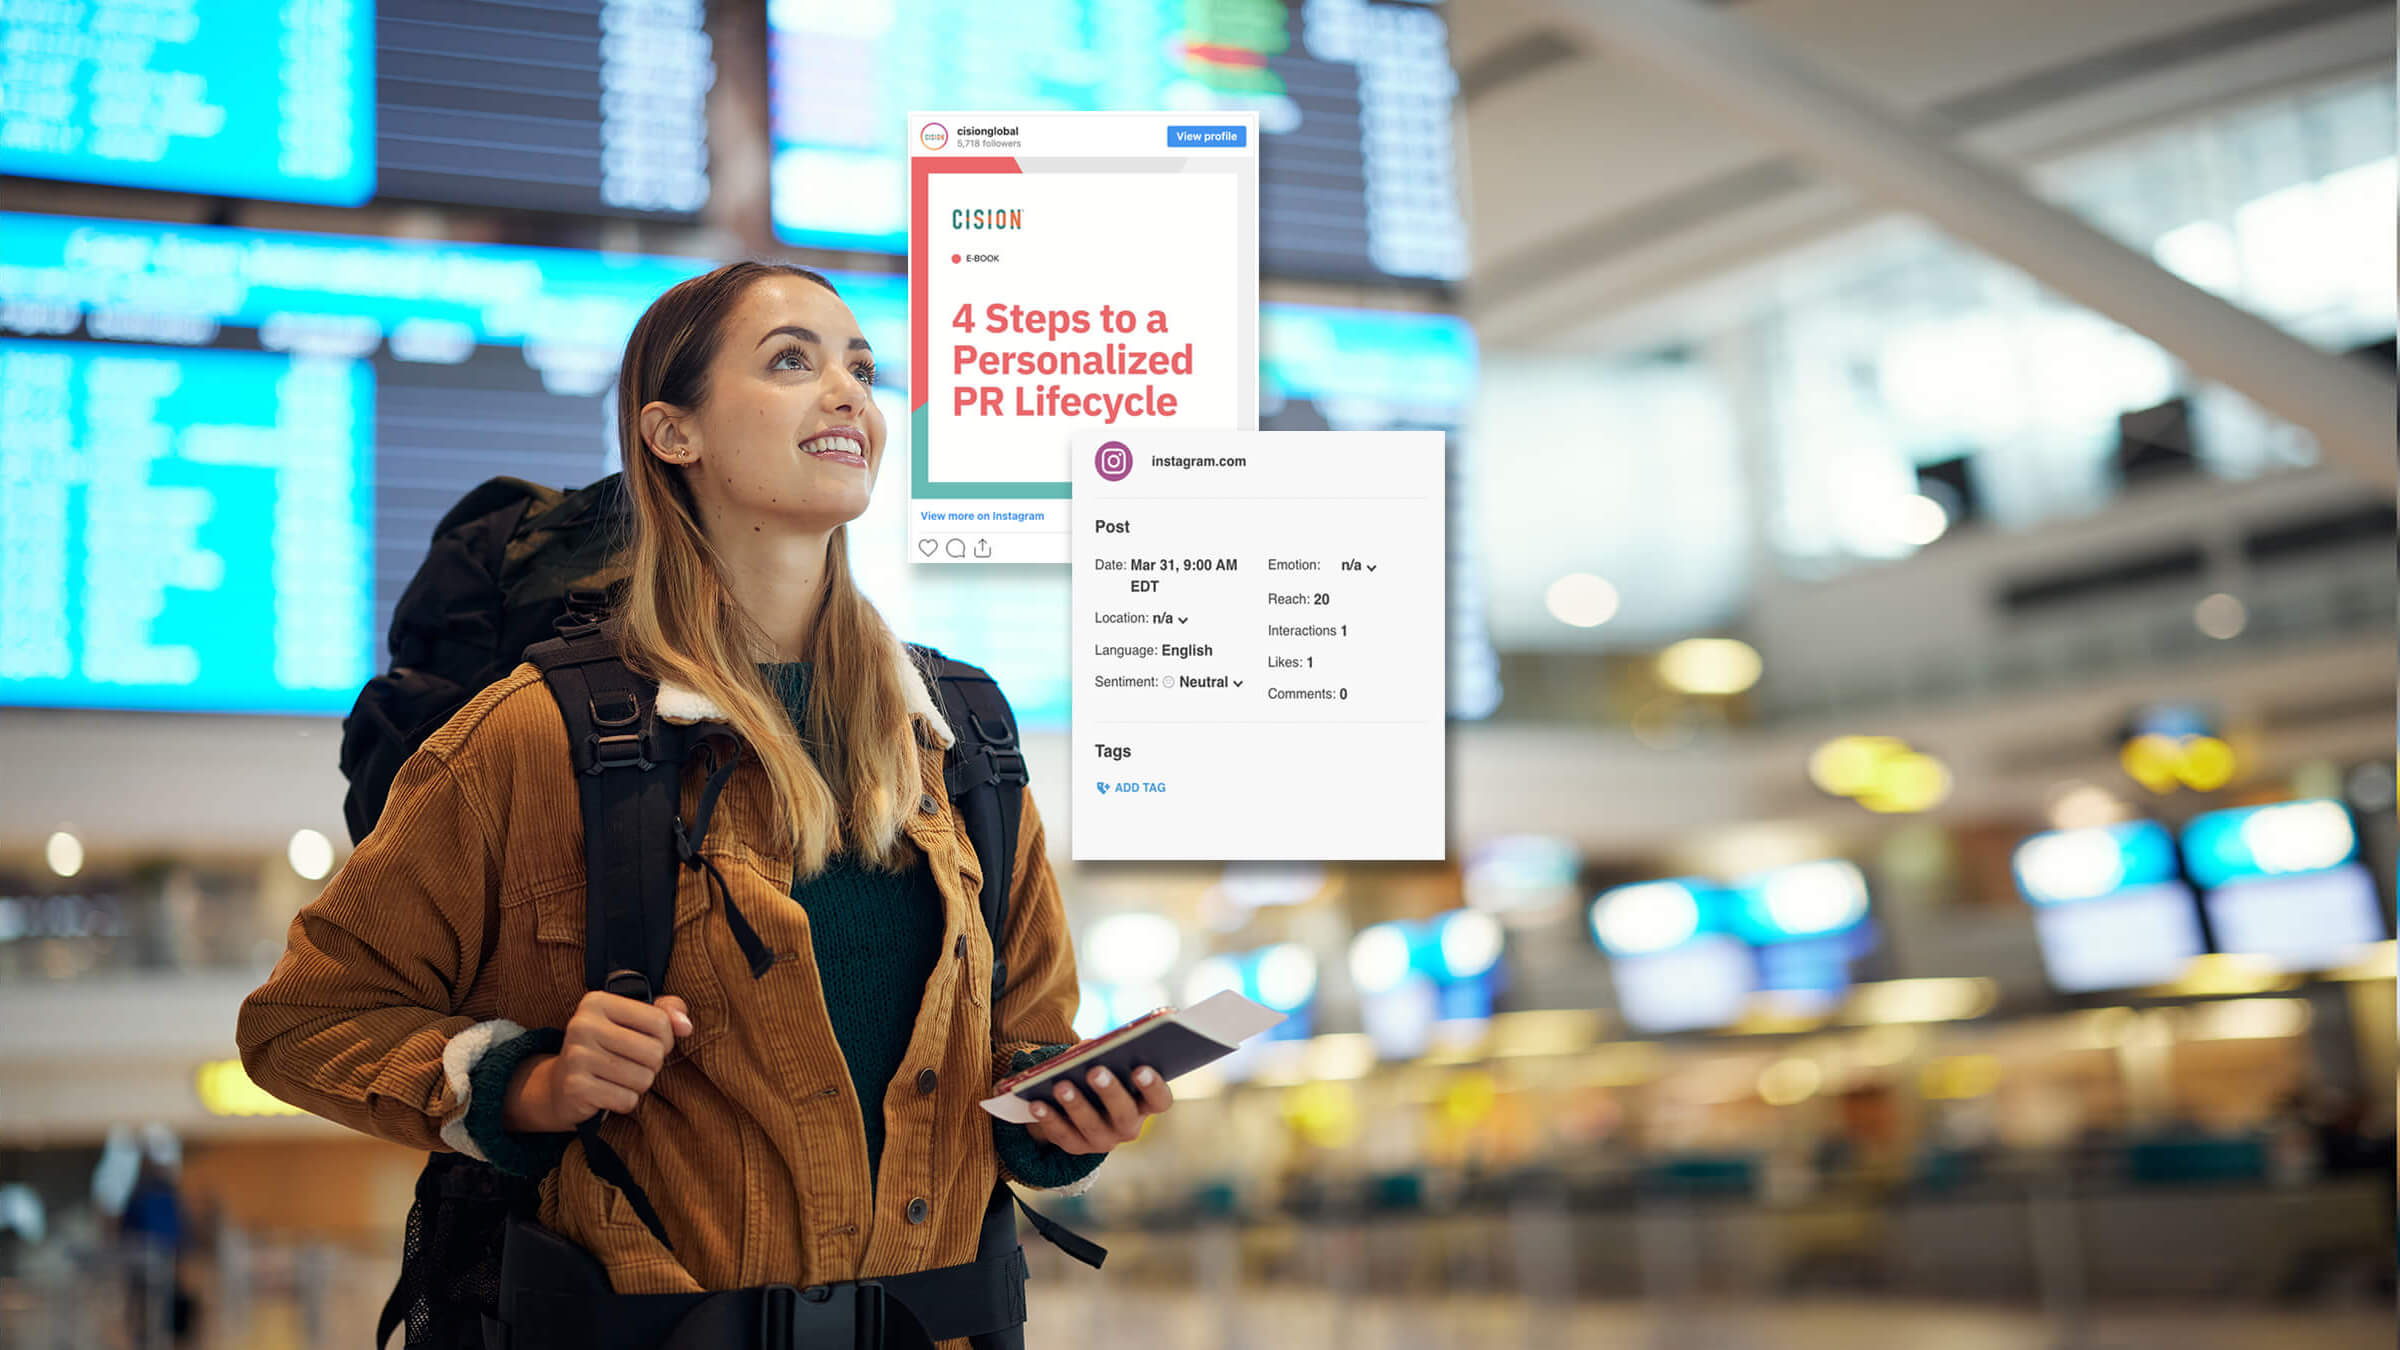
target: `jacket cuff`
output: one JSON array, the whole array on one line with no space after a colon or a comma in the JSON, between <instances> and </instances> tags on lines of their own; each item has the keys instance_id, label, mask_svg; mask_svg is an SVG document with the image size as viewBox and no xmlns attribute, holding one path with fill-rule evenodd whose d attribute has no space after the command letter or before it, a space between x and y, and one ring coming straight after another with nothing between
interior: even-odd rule
<instances>
[{"instance_id":1,"label":"jacket cuff","mask_svg":"<svg viewBox=\"0 0 2400 1350\"><path fill-rule=\"evenodd\" d=\"M1106 1153L1071 1154L1034 1137L1026 1126L994 1120L994 1144L1005 1176L1026 1186L1073 1196L1087 1192ZM1014 1051L1009 1072L1023 1071L1072 1047L1063 1043Z\"/></svg>"},{"instance_id":2,"label":"jacket cuff","mask_svg":"<svg viewBox=\"0 0 2400 1350\"><path fill-rule=\"evenodd\" d=\"M502 1124L508 1086L528 1056L557 1053L563 1044L563 1031L556 1028L527 1029L505 1018L477 1024L452 1038L444 1053L444 1069L454 1095L463 1106L442 1124L441 1137L451 1147L511 1175L536 1179L554 1168L575 1136L573 1132L543 1133L510 1131Z\"/></svg>"}]
</instances>

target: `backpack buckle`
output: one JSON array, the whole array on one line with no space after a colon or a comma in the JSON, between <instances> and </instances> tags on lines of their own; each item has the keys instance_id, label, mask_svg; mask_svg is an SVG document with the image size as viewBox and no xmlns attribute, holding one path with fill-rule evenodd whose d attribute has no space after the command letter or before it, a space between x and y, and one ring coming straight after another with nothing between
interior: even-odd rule
<instances>
[{"instance_id":1,"label":"backpack buckle","mask_svg":"<svg viewBox=\"0 0 2400 1350\"><path fill-rule=\"evenodd\" d=\"M988 745L983 748L990 780L997 783L1023 785L1030 780L1025 760L1021 752L1012 748L1004 750Z\"/></svg>"},{"instance_id":2,"label":"backpack buckle","mask_svg":"<svg viewBox=\"0 0 2400 1350\"><path fill-rule=\"evenodd\" d=\"M763 1285L759 1290L757 1350L828 1350L836 1346L870 1347L883 1345L886 1296L884 1288L876 1282L846 1282L798 1288L788 1284Z\"/></svg>"},{"instance_id":3,"label":"backpack buckle","mask_svg":"<svg viewBox=\"0 0 2400 1350\"><path fill-rule=\"evenodd\" d=\"M597 775L609 769L630 767L646 772L655 767L645 733L623 733L604 735L594 732L588 738L590 764L583 771L588 775Z\"/></svg>"},{"instance_id":4,"label":"backpack buckle","mask_svg":"<svg viewBox=\"0 0 2400 1350\"><path fill-rule=\"evenodd\" d=\"M606 728L620 728L634 726L640 718L640 704L630 693L614 692L588 700L588 705L594 725ZM604 700L608 710L603 712Z\"/></svg>"},{"instance_id":5,"label":"backpack buckle","mask_svg":"<svg viewBox=\"0 0 2400 1350\"><path fill-rule=\"evenodd\" d=\"M1014 727L1008 721L990 722L971 711L968 716L979 739L987 745L997 750L1016 749L1017 743Z\"/></svg>"},{"instance_id":6,"label":"backpack buckle","mask_svg":"<svg viewBox=\"0 0 2400 1350\"><path fill-rule=\"evenodd\" d=\"M758 1318L758 1345L761 1350L784 1350L798 1343L797 1330L799 1290L789 1284L771 1284L761 1288Z\"/></svg>"},{"instance_id":7,"label":"backpack buckle","mask_svg":"<svg viewBox=\"0 0 2400 1350\"><path fill-rule=\"evenodd\" d=\"M1003 750L987 745L978 745L972 754L960 755L944 769L945 786L954 800L987 785L1022 786L1030 780L1022 753L1013 749Z\"/></svg>"}]
</instances>

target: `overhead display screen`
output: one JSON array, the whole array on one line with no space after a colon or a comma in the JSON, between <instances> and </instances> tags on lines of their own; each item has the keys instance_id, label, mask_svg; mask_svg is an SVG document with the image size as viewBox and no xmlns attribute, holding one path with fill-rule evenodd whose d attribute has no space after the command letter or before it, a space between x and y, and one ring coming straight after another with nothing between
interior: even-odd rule
<instances>
[{"instance_id":1,"label":"overhead display screen","mask_svg":"<svg viewBox=\"0 0 2400 1350\"><path fill-rule=\"evenodd\" d=\"M0 704L327 714L344 712L380 659L388 615L440 516L468 487L500 473L561 485L587 483L611 468L610 389L625 333L654 295L708 261L41 216L0 216ZM865 321L900 343L898 284L845 276L838 281Z\"/></svg>"},{"instance_id":2,"label":"overhead display screen","mask_svg":"<svg viewBox=\"0 0 2400 1350\"><path fill-rule=\"evenodd\" d=\"M13 0L0 7L0 173L341 205L363 203L374 191L372 6L362 0L193 0L176 6L149 0Z\"/></svg>"},{"instance_id":3,"label":"overhead display screen","mask_svg":"<svg viewBox=\"0 0 2400 1350\"><path fill-rule=\"evenodd\" d=\"M2187 869L2204 886L2203 899L2215 950L2261 957L2292 971L2325 970L2360 958L2365 948L2390 936L2385 910L2373 871L2360 860L2356 823L2344 803L2325 798L2208 812L2187 823L2181 838Z\"/></svg>"},{"instance_id":4,"label":"overhead display screen","mask_svg":"<svg viewBox=\"0 0 2400 1350\"><path fill-rule=\"evenodd\" d=\"M708 193L705 97L715 75L702 0L544 0L540 3L464 3L458 0L11 0L0 8L0 173L274 200L356 205L375 197L576 212L690 217Z\"/></svg>"},{"instance_id":5,"label":"overhead display screen","mask_svg":"<svg viewBox=\"0 0 2400 1350\"><path fill-rule=\"evenodd\" d=\"M2031 906L2047 978L2062 993L2084 993L2156 985L2175 979L2204 948L2200 915L2192 888L2178 874L2173 836L2156 821L2136 820L2108 826L2045 832L2028 837L2017 847L2011 862L2020 892Z\"/></svg>"},{"instance_id":6,"label":"overhead display screen","mask_svg":"<svg viewBox=\"0 0 2400 1350\"><path fill-rule=\"evenodd\" d=\"M703 27L705 0L542 0L538 3L460 3L456 0L377 0L375 25L377 194L382 197L577 212L689 216L704 206L709 189L705 102L715 75L710 40Z\"/></svg>"},{"instance_id":7,"label":"overhead display screen","mask_svg":"<svg viewBox=\"0 0 2400 1350\"><path fill-rule=\"evenodd\" d=\"M1259 115L1260 265L1264 274L1356 280L1452 280L1464 274L1466 253L1451 137L1454 82L1443 17L1436 6L1387 0L1246 0L1198 6L1178 0L1037 0L1001 6L954 0L770 0L772 215L779 236L798 245L895 253L906 251L908 113L939 108L990 111L1088 110L1254 111Z\"/></svg>"}]
</instances>

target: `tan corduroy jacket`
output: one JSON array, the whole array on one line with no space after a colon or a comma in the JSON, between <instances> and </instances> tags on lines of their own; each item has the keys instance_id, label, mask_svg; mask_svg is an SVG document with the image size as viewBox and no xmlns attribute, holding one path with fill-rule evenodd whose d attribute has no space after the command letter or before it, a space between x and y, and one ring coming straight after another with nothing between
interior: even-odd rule
<instances>
[{"instance_id":1,"label":"tan corduroy jacket","mask_svg":"<svg viewBox=\"0 0 2400 1350\"><path fill-rule=\"evenodd\" d=\"M988 1003L994 953L978 908L981 867L944 788L941 762L952 733L910 666L923 792L905 837L929 863L947 912L942 957L925 990L903 1065L880 1103L888 1134L872 1191L859 1103L829 1022L803 907L791 899L792 860L756 849L769 798L764 772L747 756L724 790L703 845L776 962L755 980L700 869L680 869L673 952L662 992L684 998L695 1021L634 1113L611 1116L599 1127L657 1206L675 1248L667 1251L573 1145L542 1183L541 1221L600 1258L619 1293L683 1292L870 1278L970 1261L999 1170L990 1117L976 1105L1020 1050L1069 1042L1078 986L1058 888L1030 792L1017 845L1005 942L1009 981L996 1019ZM462 1128L474 1059L524 1027L563 1026L584 993L584 871L579 806L563 721L538 672L528 663L480 694L403 765L378 824L322 893L292 921L286 954L241 1009L237 1036L249 1075L273 1094L344 1125L420 1149L476 1151ZM663 688L660 711L684 722L722 715L693 692ZM704 766L686 767L682 815L692 819Z\"/></svg>"}]
</instances>

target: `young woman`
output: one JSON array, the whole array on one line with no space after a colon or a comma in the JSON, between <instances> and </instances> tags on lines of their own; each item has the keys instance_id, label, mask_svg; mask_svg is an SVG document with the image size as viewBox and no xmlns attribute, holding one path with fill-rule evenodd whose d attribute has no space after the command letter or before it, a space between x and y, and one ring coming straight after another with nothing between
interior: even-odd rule
<instances>
[{"instance_id":1,"label":"young woman","mask_svg":"<svg viewBox=\"0 0 2400 1350\"><path fill-rule=\"evenodd\" d=\"M701 846L727 885L720 903L704 870L683 869L663 995L650 1004L585 990L582 824L563 720L538 671L526 664L479 695L407 761L375 830L290 929L286 954L240 1012L239 1041L250 1076L273 1093L339 1123L424 1150L456 1149L540 1182L540 1223L600 1261L616 1294L688 1293L875 1279L970 1262L999 1177L1046 1189L1076 1185L1172 1098L1147 1069L1131 1084L1098 1074L1027 1128L997 1123L976 1106L996 1079L1073 1041L1074 962L1039 814L1025 798L1002 951L995 953L977 907L982 870L942 783L950 730L913 659L850 579L843 526L866 509L886 442L869 343L828 281L796 266L737 262L677 285L654 302L631 333L619 377L619 435L637 530L619 632L626 662L658 683L662 718L725 723L745 747ZM602 1111L601 1132L654 1203L671 1248L587 1164L573 1130ZM737 907L774 957L755 975L733 934L726 907ZM691 819L702 773L697 763L684 776L684 818ZM989 1006L995 955L1009 972L998 1008Z\"/></svg>"}]
</instances>

